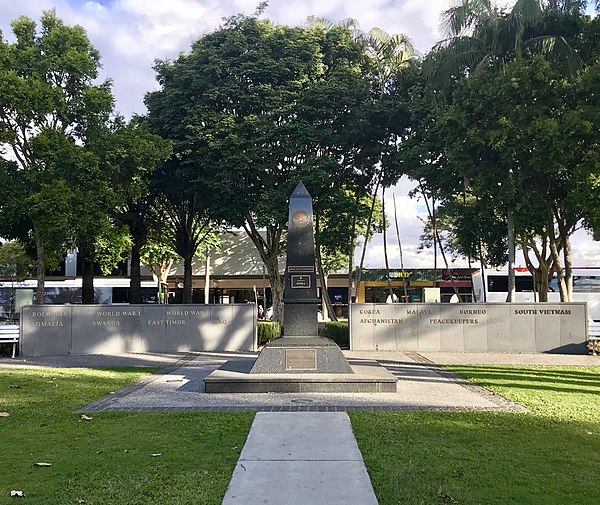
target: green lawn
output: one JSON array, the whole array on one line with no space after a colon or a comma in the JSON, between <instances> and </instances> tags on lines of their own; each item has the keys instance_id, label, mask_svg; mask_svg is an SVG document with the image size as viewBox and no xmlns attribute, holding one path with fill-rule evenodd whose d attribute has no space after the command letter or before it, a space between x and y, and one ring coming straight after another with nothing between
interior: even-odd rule
<instances>
[{"instance_id":1,"label":"green lawn","mask_svg":"<svg viewBox=\"0 0 600 505\"><path fill-rule=\"evenodd\" d=\"M600 489L597 472L600 467L600 368L500 368L454 367L454 371L533 410L533 414L445 413L351 413L352 424L381 505L416 504L600 504ZM129 370L42 369L38 370L0 370L0 411L11 414L0 419L0 505L22 500L10 497L11 489L25 492L24 504L220 504L254 415L240 413L138 414L116 413L94 414L86 421L72 411L143 377L149 371ZM47 467L34 466L40 462L52 464Z\"/></svg>"},{"instance_id":2,"label":"green lawn","mask_svg":"<svg viewBox=\"0 0 600 505\"><path fill-rule=\"evenodd\" d=\"M532 410L532 414L467 413L463 414L435 413L351 413L352 424L381 505L416 504L545 504L600 504L600 486L597 479L600 466L600 368L536 368L452 367L453 371Z\"/></svg>"},{"instance_id":3,"label":"green lawn","mask_svg":"<svg viewBox=\"0 0 600 505\"><path fill-rule=\"evenodd\" d=\"M91 420L83 420L72 411L142 378L148 371L130 370L38 369L34 370L0 370L0 412L9 412L9 417L0 417L0 504L20 502L32 504L64 505L69 504L220 504L254 416L250 413L179 413L141 414L119 413L90 414ZM10 490L23 490L24 499L10 498ZM52 464L47 467L33 466L40 462Z\"/></svg>"}]
</instances>

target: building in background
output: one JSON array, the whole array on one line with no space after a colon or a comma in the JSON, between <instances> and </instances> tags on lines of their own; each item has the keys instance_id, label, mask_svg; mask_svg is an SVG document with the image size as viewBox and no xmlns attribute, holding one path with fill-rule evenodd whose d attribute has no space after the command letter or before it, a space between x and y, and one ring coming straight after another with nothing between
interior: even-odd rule
<instances>
[{"instance_id":1,"label":"building in background","mask_svg":"<svg viewBox=\"0 0 600 505\"><path fill-rule=\"evenodd\" d=\"M441 302L445 303L450 302L453 295L458 292L461 302L473 302L473 287L471 276L477 270L466 268L454 268L449 270L441 269L412 269L408 268L403 270L389 269L389 280L385 269L364 269L361 274L361 279L357 299L358 303L385 303L388 299L390 285L396 298L402 303Z\"/></svg>"}]
</instances>

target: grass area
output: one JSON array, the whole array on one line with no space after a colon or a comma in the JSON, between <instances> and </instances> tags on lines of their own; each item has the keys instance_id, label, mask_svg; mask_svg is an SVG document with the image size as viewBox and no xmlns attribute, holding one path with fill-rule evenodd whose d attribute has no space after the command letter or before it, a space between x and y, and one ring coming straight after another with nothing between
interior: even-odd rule
<instances>
[{"instance_id":1,"label":"grass area","mask_svg":"<svg viewBox=\"0 0 600 505\"><path fill-rule=\"evenodd\" d=\"M600 465L600 368L573 368L449 367L452 371L531 409L532 414L484 413L351 413L352 425L381 505L414 504L532 504L600 504L600 487L597 482Z\"/></svg>"},{"instance_id":2,"label":"grass area","mask_svg":"<svg viewBox=\"0 0 600 505\"><path fill-rule=\"evenodd\" d=\"M114 413L90 414L91 420L82 420L75 410L139 379L149 372L138 369L102 370L74 369L44 369L16 370L0 370L0 412L9 412L9 417L0 417L0 504L13 503L18 499L9 497L11 490L22 490L25 495L22 503L39 504L182 504L187 503L220 504L254 416L250 413L162 413L158 414ZM39 462L52 464L47 467L36 467Z\"/></svg>"}]
</instances>

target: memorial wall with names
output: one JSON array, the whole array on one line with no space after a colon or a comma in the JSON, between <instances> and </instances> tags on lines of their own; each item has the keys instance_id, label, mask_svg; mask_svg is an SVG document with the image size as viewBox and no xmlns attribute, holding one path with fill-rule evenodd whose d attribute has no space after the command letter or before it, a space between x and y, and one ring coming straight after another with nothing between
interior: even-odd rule
<instances>
[{"instance_id":1,"label":"memorial wall with names","mask_svg":"<svg viewBox=\"0 0 600 505\"><path fill-rule=\"evenodd\" d=\"M149 352L178 352L201 351L210 352L233 351L252 351L256 349L256 309L254 304L172 305L148 305L48 305L23 307L21 319L21 355L26 356L81 354L109 354Z\"/></svg>"},{"instance_id":2,"label":"memorial wall with names","mask_svg":"<svg viewBox=\"0 0 600 505\"><path fill-rule=\"evenodd\" d=\"M553 352L575 354L585 354L587 337L587 307L585 303L530 303L444 304L435 303L425 304L353 304L350 310L350 345L352 350L404 351L491 352Z\"/></svg>"}]
</instances>

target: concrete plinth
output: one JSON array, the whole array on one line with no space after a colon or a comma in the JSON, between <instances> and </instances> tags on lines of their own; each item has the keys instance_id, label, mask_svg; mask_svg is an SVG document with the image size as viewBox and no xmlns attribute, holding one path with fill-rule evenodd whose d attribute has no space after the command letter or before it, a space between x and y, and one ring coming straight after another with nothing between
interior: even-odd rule
<instances>
[{"instance_id":1,"label":"concrete plinth","mask_svg":"<svg viewBox=\"0 0 600 505\"><path fill-rule=\"evenodd\" d=\"M301 374L305 373L328 374L351 374L352 370L336 343L329 339L318 337L283 337L270 342L263 348L250 372L252 374L263 374L267 373L274 374Z\"/></svg>"},{"instance_id":2,"label":"concrete plinth","mask_svg":"<svg viewBox=\"0 0 600 505\"><path fill-rule=\"evenodd\" d=\"M251 373L253 364L250 359L240 361L229 361L204 379L206 393L397 393L397 378L374 360L360 360L349 364L350 372L337 374L333 373Z\"/></svg>"}]
</instances>

